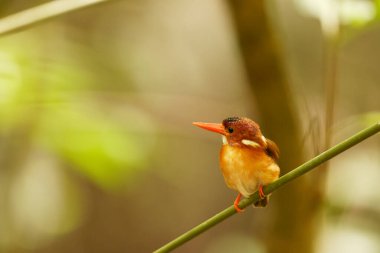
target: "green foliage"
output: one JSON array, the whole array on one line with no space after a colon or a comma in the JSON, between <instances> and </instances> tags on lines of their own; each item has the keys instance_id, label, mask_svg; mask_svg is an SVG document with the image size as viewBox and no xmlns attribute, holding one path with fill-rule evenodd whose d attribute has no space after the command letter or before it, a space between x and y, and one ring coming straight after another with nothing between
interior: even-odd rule
<instances>
[{"instance_id":1,"label":"green foliage","mask_svg":"<svg viewBox=\"0 0 380 253\"><path fill-rule=\"evenodd\" d=\"M80 105L75 106L71 105L54 109L50 109L44 112L40 126L38 139L42 140L44 145L66 160L74 165L73 167L79 172L103 187L110 188L120 185L135 170L146 165L150 142L142 133L135 133L126 126L120 124L116 124L108 117L99 115L99 112L93 111Z\"/></svg>"},{"instance_id":2,"label":"green foliage","mask_svg":"<svg viewBox=\"0 0 380 253\"><path fill-rule=\"evenodd\" d=\"M373 122L380 122L380 111L372 111L374 112L370 112L363 114L361 118L360 119L360 123L361 121L362 125L367 125Z\"/></svg>"},{"instance_id":3,"label":"green foliage","mask_svg":"<svg viewBox=\"0 0 380 253\"><path fill-rule=\"evenodd\" d=\"M1 83L0 88L0 120L2 127L13 118L12 115L13 114L17 104L16 100L20 90L22 83L20 70L15 58L13 55L3 51L0 51L0 79Z\"/></svg>"},{"instance_id":4,"label":"green foliage","mask_svg":"<svg viewBox=\"0 0 380 253\"><path fill-rule=\"evenodd\" d=\"M352 0L342 1L338 0L324 1L300 0L294 0L296 5L302 13L319 19L321 24L323 33L328 36L335 36L341 28L350 29L361 29L379 20L380 6L379 0L369 1L358 1Z\"/></svg>"},{"instance_id":5,"label":"green foliage","mask_svg":"<svg viewBox=\"0 0 380 253\"><path fill-rule=\"evenodd\" d=\"M376 19L380 19L380 0L375 0L376 14Z\"/></svg>"},{"instance_id":6,"label":"green foliage","mask_svg":"<svg viewBox=\"0 0 380 253\"><path fill-rule=\"evenodd\" d=\"M44 44L35 39L28 37L24 42L29 44L36 43L33 47L36 51L29 51L22 47L5 43L0 46L0 97L0 129L10 129L23 127L29 128L34 134L33 142L46 148L54 155L62 159L74 169L103 188L112 189L124 184L129 179L140 169L147 166L154 142L153 127L141 111L135 110L129 106L120 114L120 104L113 106L109 102L97 88L99 83L107 79L101 74L90 71L96 63L91 64L91 59L95 56L88 54L83 50L75 50L79 46L68 43L64 46L69 47L71 55L62 50L51 55L45 54L45 50L40 50ZM129 92L126 90L119 90L118 95ZM75 52L82 52L74 56ZM127 120L133 118L133 122Z\"/></svg>"}]
</instances>

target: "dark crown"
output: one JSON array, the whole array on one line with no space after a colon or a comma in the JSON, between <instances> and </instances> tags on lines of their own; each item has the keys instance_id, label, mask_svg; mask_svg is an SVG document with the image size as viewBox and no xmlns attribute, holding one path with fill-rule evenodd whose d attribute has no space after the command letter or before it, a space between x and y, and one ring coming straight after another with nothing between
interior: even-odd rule
<instances>
[{"instance_id":1,"label":"dark crown","mask_svg":"<svg viewBox=\"0 0 380 253\"><path fill-rule=\"evenodd\" d=\"M227 119L223 120L223 123L230 123L238 121L242 118L238 117L228 117Z\"/></svg>"}]
</instances>

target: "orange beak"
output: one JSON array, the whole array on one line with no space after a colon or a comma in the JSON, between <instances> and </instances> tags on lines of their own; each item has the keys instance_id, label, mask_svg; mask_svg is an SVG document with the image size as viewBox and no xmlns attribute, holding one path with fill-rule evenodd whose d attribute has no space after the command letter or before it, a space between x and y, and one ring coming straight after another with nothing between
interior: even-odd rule
<instances>
[{"instance_id":1,"label":"orange beak","mask_svg":"<svg viewBox=\"0 0 380 253\"><path fill-rule=\"evenodd\" d=\"M218 123L209 123L197 122L193 122L192 124L199 127L209 131L215 132L220 134L225 135L225 130L223 125Z\"/></svg>"}]
</instances>

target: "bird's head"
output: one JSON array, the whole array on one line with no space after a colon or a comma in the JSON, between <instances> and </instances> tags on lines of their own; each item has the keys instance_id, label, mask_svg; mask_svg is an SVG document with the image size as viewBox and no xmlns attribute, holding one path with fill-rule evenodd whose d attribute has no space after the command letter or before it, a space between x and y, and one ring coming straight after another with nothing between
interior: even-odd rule
<instances>
[{"instance_id":1,"label":"bird's head","mask_svg":"<svg viewBox=\"0 0 380 253\"><path fill-rule=\"evenodd\" d=\"M193 126L194 125L213 132L219 133L223 135L223 143L228 144L234 146L242 146L257 147L266 148L267 143L265 138L262 134L259 125L255 122L247 118L241 117L230 117L219 123L213 123L193 122Z\"/></svg>"}]
</instances>

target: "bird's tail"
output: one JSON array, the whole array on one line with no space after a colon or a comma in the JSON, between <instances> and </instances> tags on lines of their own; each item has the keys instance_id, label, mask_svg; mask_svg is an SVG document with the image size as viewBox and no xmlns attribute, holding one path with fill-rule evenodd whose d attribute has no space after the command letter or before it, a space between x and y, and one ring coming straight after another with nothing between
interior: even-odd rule
<instances>
[{"instance_id":1,"label":"bird's tail","mask_svg":"<svg viewBox=\"0 0 380 253\"><path fill-rule=\"evenodd\" d=\"M256 207L266 207L269 202L269 196L265 196L264 198L259 200L253 204L255 208Z\"/></svg>"}]
</instances>

